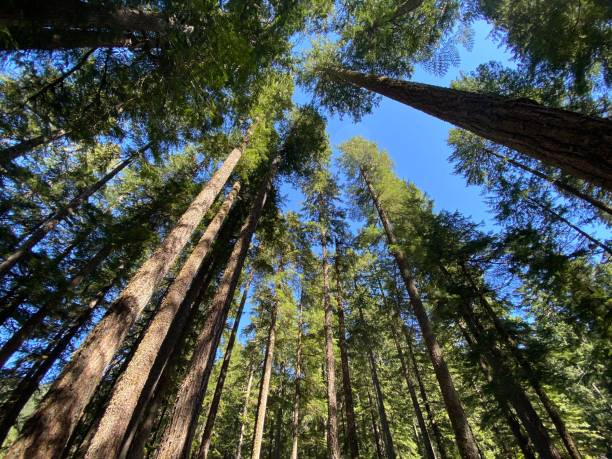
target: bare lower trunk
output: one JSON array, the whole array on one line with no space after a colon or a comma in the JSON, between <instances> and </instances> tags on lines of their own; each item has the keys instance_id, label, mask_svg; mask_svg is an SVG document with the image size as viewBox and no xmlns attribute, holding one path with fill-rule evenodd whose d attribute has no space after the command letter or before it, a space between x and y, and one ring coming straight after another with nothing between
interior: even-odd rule
<instances>
[{"instance_id":1,"label":"bare lower trunk","mask_svg":"<svg viewBox=\"0 0 612 459\"><path fill-rule=\"evenodd\" d=\"M376 451L378 459L383 459L383 454L381 445L380 436L376 420L375 408L372 400L370 391L368 388L368 396L369 408L371 420L373 436L375 441Z\"/></svg>"},{"instance_id":2,"label":"bare lower trunk","mask_svg":"<svg viewBox=\"0 0 612 459\"><path fill-rule=\"evenodd\" d=\"M243 310L245 305L252 277L252 273L250 279L246 282L238 310L237 310L232 329L227 345L214 393L210 406L202 437L200 447L194 459L207 459L214 425L223 390L228 369L235 340Z\"/></svg>"},{"instance_id":3,"label":"bare lower trunk","mask_svg":"<svg viewBox=\"0 0 612 459\"><path fill-rule=\"evenodd\" d=\"M269 330L264 360L263 372L261 380L253 435L251 459L259 459L261 452L266 414L267 405L273 361L274 350L276 334L275 329L277 313L278 303L274 302L272 306Z\"/></svg>"},{"instance_id":4,"label":"bare lower trunk","mask_svg":"<svg viewBox=\"0 0 612 459\"><path fill-rule=\"evenodd\" d=\"M133 277L104 317L92 331L55 382L33 415L24 427L23 435L8 449L7 458L48 458L60 455L64 448L80 416L91 397L106 368L132 325L140 315L156 289L186 244L202 218L210 207L240 158L243 149L237 147L229 156L185 212L154 254L147 260Z\"/></svg>"},{"instance_id":5,"label":"bare lower trunk","mask_svg":"<svg viewBox=\"0 0 612 459\"><path fill-rule=\"evenodd\" d=\"M395 459L396 456L392 437L384 404L384 396L380 384L377 367L376 356L370 347L368 354L370 365L372 381L375 391L381 426L383 433L383 439L387 459Z\"/></svg>"},{"instance_id":6,"label":"bare lower trunk","mask_svg":"<svg viewBox=\"0 0 612 459\"><path fill-rule=\"evenodd\" d=\"M337 400L335 378L335 360L333 346L333 340L332 319L333 313L330 299L329 272L327 257L327 239L326 230L323 230L321 235L322 257L323 289L324 315L325 351L325 364L327 387L327 405L328 409L327 424L327 455L328 459L340 459L340 450L338 437L337 414Z\"/></svg>"},{"instance_id":7,"label":"bare lower trunk","mask_svg":"<svg viewBox=\"0 0 612 459\"><path fill-rule=\"evenodd\" d=\"M167 334L192 283L203 261L208 254L235 200L240 188L240 183L236 183L179 272L162 303L130 363L117 383L85 458L108 457L116 457L120 449L132 415Z\"/></svg>"},{"instance_id":8,"label":"bare lower trunk","mask_svg":"<svg viewBox=\"0 0 612 459\"><path fill-rule=\"evenodd\" d=\"M338 259L336 259L335 267L336 273L337 314L338 318L338 341L341 359L342 378L344 397L344 404L346 415L347 437L351 459L355 459L359 457L358 440L355 419L354 405L347 346L346 340L345 317L341 284L340 271ZM338 249L336 246L336 251L338 254Z\"/></svg>"},{"instance_id":9,"label":"bare lower trunk","mask_svg":"<svg viewBox=\"0 0 612 459\"><path fill-rule=\"evenodd\" d=\"M245 422L248 411L248 407L249 403L253 377L253 367L251 366L249 370L249 374L246 387L245 394L244 404L240 420L240 429L237 444L236 450L235 459L241 459L242 447L244 439L245 429Z\"/></svg>"},{"instance_id":10,"label":"bare lower trunk","mask_svg":"<svg viewBox=\"0 0 612 459\"><path fill-rule=\"evenodd\" d=\"M443 397L445 404L455 435L456 442L461 455L465 459L480 459L480 453L475 439L473 435L466 415L454 385L452 378L442 354L442 350L434 334L432 325L422 302L407 261L403 253L398 247L398 242L393 232L392 225L380 203L376 194L363 169L361 174L376 207L387 238L390 249L395 259L403 279L410 298L410 302L420 327Z\"/></svg>"},{"instance_id":11,"label":"bare lower trunk","mask_svg":"<svg viewBox=\"0 0 612 459\"><path fill-rule=\"evenodd\" d=\"M560 109L545 107L531 101L470 92L368 75L342 68L322 70L334 79L376 92L472 132L480 136L528 155L546 164L560 169L569 175L576 176L612 192L612 121L588 116Z\"/></svg>"},{"instance_id":12,"label":"bare lower trunk","mask_svg":"<svg viewBox=\"0 0 612 459\"><path fill-rule=\"evenodd\" d=\"M298 330L296 356L295 375L295 389L293 405L292 422L292 446L291 459L298 459L298 447L300 424L300 410L301 388L301 382L303 378L302 371L302 350L303 306L303 297L300 301L298 312Z\"/></svg>"},{"instance_id":13,"label":"bare lower trunk","mask_svg":"<svg viewBox=\"0 0 612 459\"><path fill-rule=\"evenodd\" d=\"M279 164L280 157L276 156L253 202L250 212L235 244L219 285L219 288L209 307L206 318L194 348L193 356L184 379L178 391L170 420L164 431L161 443L156 455L157 459L181 458L188 454L195 431L196 421L214 361L215 341L223 326L236 288L252 237L263 209L270 186Z\"/></svg>"}]
</instances>

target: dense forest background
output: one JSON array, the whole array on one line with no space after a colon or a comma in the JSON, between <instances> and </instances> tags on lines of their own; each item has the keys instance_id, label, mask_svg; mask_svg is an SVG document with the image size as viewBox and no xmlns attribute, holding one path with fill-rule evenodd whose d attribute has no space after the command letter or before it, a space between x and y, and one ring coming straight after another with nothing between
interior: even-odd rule
<instances>
[{"instance_id":1,"label":"dense forest background","mask_svg":"<svg viewBox=\"0 0 612 459\"><path fill-rule=\"evenodd\" d=\"M612 125L609 119L612 76L612 6L601 0L232 0L226 1L6 0L0 10L0 455L9 458L366 458L603 458L612 456L611 301ZM428 151L431 163L415 156L419 137L438 136L450 148L449 165L465 187L476 187L487 210L485 222L437 204L414 183L417 169L435 168L447 151ZM383 136L416 139L413 151L384 151L385 141L359 128L391 100L398 102L393 113L409 127L403 130L390 120ZM500 46L500 58L465 71L460 57L470 50L479 56L475 29ZM420 125L414 111L449 124L449 131ZM330 128L351 125L339 144L330 141ZM459 75L447 86L448 72Z\"/></svg>"}]
</instances>

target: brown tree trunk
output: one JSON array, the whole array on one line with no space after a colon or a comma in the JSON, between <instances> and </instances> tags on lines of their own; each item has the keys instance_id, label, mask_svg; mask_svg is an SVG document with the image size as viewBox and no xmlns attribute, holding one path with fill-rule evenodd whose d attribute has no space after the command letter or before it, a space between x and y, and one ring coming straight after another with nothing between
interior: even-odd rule
<instances>
[{"instance_id":1,"label":"brown tree trunk","mask_svg":"<svg viewBox=\"0 0 612 459\"><path fill-rule=\"evenodd\" d=\"M372 382L374 386L381 425L383 433L383 440L385 447L386 457L389 459L395 459L396 456L391 433L384 405L384 397L379 380L375 354L370 348L368 353L370 364Z\"/></svg>"},{"instance_id":2,"label":"brown tree trunk","mask_svg":"<svg viewBox=\"0 0 612 459\"><path fill-rule=\"evenodd\" d=\"M241 414L239 435L236 450L235 459L241 459L242 447L244 439L245 429L245 423L246 417L248 413L248 407L249 403L253 377L253 368L252 365L249 369L249 375L245 392L245 396L243 409Z\"/></svg>"},{"instance_id":3,"label":"brown tree trunk","mask_svg":"<svg viewBox=\"0 0 612 459\"><path fill-rule=\"evenodd\" d=\"M346 340L345 319L345 315L338 258L338 248L336 244L336 252L337 256L335 264L336 278L336 293L337 305L338 327L338 343L340 351L341 361L343 391L344 393L344 404L346 416L347 438L351 459L355 459L359 457L358 441L355 419L354 405L347 346Z\"/></svg>"},{"instance_id":4,"label":"brown tree trunk","mask_svg":"<svg viewBox=\"0 0 612 459\"><path fill-rule=\"evenodd\" d=\"M280 156L276 156L254 199L251 209L233 249L219 285L218 290L208 309L207 317L198 337L186 375L178 391L170 420L164 431L160 446L156 454L157 459L179 458L188 453L192 442L198 413L201 406L214 360L215 342L225 322L250 244L267 197L271 183L280 162Z\"/></svg>"},{"instance_id":5,"label":"brown tree trunk","mask_svg":"<svg viewBox=\"0 0 612 459\"><path fill-rule=\"evenodd\" d=\"M275 300L272 306L268 337L267 342L264 360L263 370L260 387L253 435L251 459L259 459L261 454L266 413L273 362L273 357L275 344L276 334L275 330L278 304Z\"/></svg>"},{"instance_id":6,"label":"brown tree trunk","mask_svg":"<svg viewBox=\"0 0 612 459\"><path fill-rule=\"evenodd\" d=\"M85 458L116 457L120 449L131 418L166 336L193 281L197 274L203 261L209 252L240 190L240 184L237 182L227 196L220 209L209 224L206 230L179 272L145 334L137 350L125 371L115 386L113 392Z\"/></svg>"},{"instance_id":7,"label":"brown tree trunk","mask_svg":"<svg viewBox=\"0 0 612 459\"><path fill-rule=\"evenodd\" d=\"M479 297L480 303L492 322L499 336L506 347L511 353L522 369L525 376L536 393L549 416L562 440L567 451L572 459L581 459L582 457L572 436L565 424L557 408L542 387L530 362L524 357L519 349L515 340L506 329L504 325L492 308L482 291L478 286L469 272L465 263L462 263L461 266L464 276L470 284L475 292Z\"/></svg>"},{"instance_id":8,"label":"brown tree trunk","mask_svg":"<svg viewBox=\"0 0 612 459\"><path fill-rule=\"evenodd\" d=\"M322 261L323 289L324 317L325 349L325 363L327 387L327 405L328 409L327 426L327 455L328 459L340 459L340 449L338 437L337 414L337 406L335 376L335 360L333 346L333 340L332 319L333 313L330 298L329 271L329 267L327 259L327 235L324 228L321 233Z\"/></svg>"},{"instance_id":9,"label":"brown tree trunk","mask_svg":"<svg viewBox=\"0 0 612 459\"><path fill-rule=\"evenodd\" d=\"M68 299L75 293L74 290L105 260L112 250L112 244L107 244L88 262L83 267L74 277L56 292L29 318L23 324L0 349L0 368L2 368L11 357L32 334L32 333L38 329L47 317L58 309L62 302L62 298L68 295Z\"/></svg>"},{"instance_id":10,"label":"brown tree trunk","mask_svg":"<svg viewBox=\"0 0 612 459\"><path fill-rule=\"evenodd\" d=\"M548 165L561 169L566 174L576 176L612 192L612 121L588 116L565 110L545 107L530 101L464 91L364 74L343 68L323 69L331 78L376 92L474 133L480 136L528 155Z\"/></svg>"},{"instance_id":11,"label":"brown tree trunk","mask_svg":"<svg viewBox=\"0 0 612 459\"><path fill-rule=\"evenodd\" d=\"M384 229L391 252L395 259L407 289L412 307L420 327L443 397L445 404L455 435L456 442L461 455L465 459L480 459L480 455L476 441L473 435L466 415L454 385L452 378L442 354L442 350L434 334L433 328L419 294L407 261L403 253L398 247L398 242L393 232L392 226L363 168L361 174L377 210Z\"/></svg>"},{"instance_id":12,"label":"brown tree trunk","mask_svg":"<svg viewBox=\"0 0 612 459\"><path fill-rule=\"evenodd\" d=\"M210 406L202 437L200 447L194 459L207 459L214 425L224 386L225 381L238 328L247 297L253 273L245 284L244 291L234 321L231 333L229 338L212 400Z\"/></svg>"},{"instance_id":13,"label":"brown tree trunk","mask_svg":"<svg viewBox=\"0 0 612 459\"><path fill-rule=\"evenodd\" d=\"M375 442L377 456L379 459L383 459L383 454L381 445L380 436L376 420L376 416L374 406L369 388L368 389L368 397L370 416L371 418L372 430Z\"/></svg>"},{"instance_id":14,"label":"brown tree trunk","mask_svg":"<svg viewBox=\"0 0 612 459\"><path fill-rule=\"evenodd\" d=\"M83 190L66 205L53 213L37 226L35 230L26 237L20 244L18 248L4 259L0 265L0 279L4 278L15 265L29 255L30 250L60 223L72 214L95 193L101 189L112 179L127 166L142 152L149 147L148 145L138 150L121 162L101 179Z\"/></svg>"},{"instance_id":15,"label":"brown tree trunk","mask_svg":"<svg viewBox=\"0 0 612 459\"><path fill-rule=\"evenodd\" d=\"M301 389L301 382L303 378L302 371L302 356L303 312L303 296L300 302L298 312L298 324L297 347L296 354L295 377L295 389L293 405L292 422L292 446L291 459L298 459L298 447L300 424L300 413Z\"/></svg>"},{"instance_id":16,"label":"brown tree trunk","mask_svg":"<svg viewBox=\"0 0 612 459\"><path fill-rule=\"evenodd\" d=\"M9 163L38 147L59 139L67 135L66 131L61 129L47 134L43 134L20 142L12 146L3 148L0 152L0 163L4 165Z\"/></svg>"},{"instance_id":17,"label":"brown tree trunk","mask_svg":"<svg viewBox=\"0 0 612 459\"><path fill-rule=\"evenodd\" d=\"M130 328L149 301L155 290L173 264L232 172L242 153L242 148L235 148L188 208L154 254L144 263L122 292L104 317L92 331L55 382L33 415L24 427L23 434L9 449L6 458L37 458L44 459L61 454L81 414L92 395L105 370Z\"/></svg>"}]
</instances>

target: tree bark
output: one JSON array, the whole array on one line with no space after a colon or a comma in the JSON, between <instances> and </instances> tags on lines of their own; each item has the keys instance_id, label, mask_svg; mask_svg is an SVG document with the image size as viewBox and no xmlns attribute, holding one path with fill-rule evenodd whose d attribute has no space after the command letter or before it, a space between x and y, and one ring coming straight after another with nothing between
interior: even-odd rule
<instances>
[{"instance_id":1,"label":"tree bark","mask_svg":"<svg viewBox=\"0 0 612 459\"><path fill-rule=\"evenodd\" d=\"M245 285L243 294L237 311L220 370L214 394L211 402L206 421L199 450L193 459L207 459L214 425L223 390L232 352L244 306L247 298L251 280L253 274L251 274Z\"/></svg>"},{"instance_id":2,"label":"tree bark","mask_svg":"<svg viewBox=\"0 0 612 459\"><path fill-rule=\"evenodd\" d=\"M219 285L219 288L209 307L206 318L194 348L193 355L186 375L178 391L174 407L168 424L165 429L160 446L156 454L157 459L181 458L188 454L195 431L197 417L207 385L214 360L215 342L224 323L236 288L252 237L263 209L272 181L280 162L280 156L276 155L253 202L251 209L233 249Z\"/></svg>"},{"instance_id":3,"label":"tree bark","mask_svg":"<svg viewBox=\"0 0 612 459\"><path fill-rule=\"evenodd\" d=\"M275 344L276 334L275 330L277 314L278 302L275 301L272 306L269 330L264 360L263 372L261 380L253 435L251 459L259 459L261 452L267 405L273 362L273 357Z\"/></svg>"},{"instance_id":4,"label":"tree bark","mask_svg":"<svg viewBox=\"0 0 612 459\"><path fill-rule=\"evenodd\" d=\"M376 420L376 416L373 402L371 396L370 390L368 388L368 396L369 408L371 420L373 434L375 442L377 456L379 459L383 459L383 454L380 440L380 436Z\"/></svg>"},{"instance_id":5,"label":"tree bark","mask_svg":"<svg viewBox=\"0 0 612 459\"><path fill-rule=\"evenodd\" d=\"M337 305L338 327L338 341L341 359L342 379L344 398L344 404L346 416L347 438L349 449L351 459L355 459L359 457L358 439L355 418L354 406L347 345L346 341L345 316L341 284L340 271L338 260L338 248L336 244L336 250L337 256L335 264L336 278L336 293Z\"/></svg>"},{"instance_id":6,"label":"tree bark","mask_svg":"<svg viewBox=\"0 0 612 459\"><path fill-rule=\"evenodd\" d=\"M249 371L249 375L245 392L245 396L243 409L241 415L240 429L237 444L235 458L237 459L241 459L242 447L244 439L245 429L245 423L246 417L248 413L248 407L250 396L254 371L252 366L250 366Z\"/></svg>"},{"instance_id":7,"label":"tree bark","mask_svg":"<svg viewBox=\"0 0 612 459\"><path fill-rule=\"evenodd\" d=\"M545 164L561 169L566 174L576 176L612 192L612 121L588 116L565 110L545 107L530 101L464 91L364 74L343 68L332 68L321 70L333 79L376 92L474 133L480 136L513 149L541 161Z\"/></svg>"},{"instance_id":8,"label":"tree bark","mask_svg":"<svg viewBox=\"0 0 612 459\"><path fill-rule=\"evenodd\" d=\"M136 151L127 158L121 162L101 179L83 190L66 205L60 208L54 212L42 222L36 226L36 229L23 240L15 251L6 257L0 265L0 279L4 278L15 265L29 255L31 249L39 242L60 223L71 215L85 202L95 193L101 189L112 179L133 161L138 155L148 148L148 144L146 146Z\"/></svg>"},{"instance_id":9,"label":"tree bark","mask_svg":"<svg viewBox=\"0 0 612 459\"><path fill-rule=\"evenodd\" d=\"M131 418L165 338L196 275L203 261L209 252L240 190L240 185L237 181L227 196L220 209L212 220L175 279L145 334L127 368L118 381L85 457L89 459L100 457L116 457L120 449Z\"/></svg>"},{"instance_id":10,"label":"tree bark","mask_svg":"<svg viewBox=\"0 0 612 459\"><path fill-rule=\"evenodd\" d=\"M60 129L48 134L43 134L20 142L11 146L3 148L0 152L0 163L4 165L9 163L38 147L59 139L67 135L67 131Z\"/></svg>"},{"instance_id":11,"label":"tree bark","mask_svg":"<svg viewBox=\"0 0 612 459\"><path fill-rule=\"evenodd\" d=\"M44 459L61 454L80 416L104 374L104 370L112 359L131 326L139 316L160 283L188 241L199 222L208 210L230 175L242 153L242 148L235 148L191 204L155 252L140 268L113 304L105 316L92 331L55 382L36 411L24 427L23 435L9 448L6 457L12 459L38 458Z\"/></svg>"},{"instance_id":12,"label":"tree bark","mask_svg":"<svg viewBox=\"0 0 612 459\"><path fill-rule=\"evenodd\" d=\"M396 456L392 437L384 404L384 396L380 384L376 361L376 357L372 349L370 347L368 353L370 364L372 382L374 386L381 425L383 433L383 440L385 447L386 457L389 459L395 459Z\"/></svg>"},{"instance_id":13,"label":"tree bark","mask_svg":"<svg viewBox=\"0 0 612 459\"><path fill-rule=\"evenodd\" d=\"M442 350L435 337L432 325L422 302L407 261L403 253L399 248L392 226L363 168L361 174L377 210L386 235L390 250L395 259L407 289L412 307L420 327L443 397L445 404L455 435L456 442L461 455L465 459L480 459L480 455L476 441L473 435L466 415L454 385L452 378L442 354Z\"/></svg>"},{"instance_id":14,"label":"tree bark","mask_svg":"<svg viewBox=\"0 0 612 459\"><path fill-rule=\"evenodd\" d=\"M303 378L302 371L302 356L303 312L303 295L299 305L298 314L298 325L297 346L296 355L295 378L295 389L293 405L292 422L292 446L291 459L298 459L298 447L300 424L300 412L301 390L301 382Z\"/></svg>"}]
</instances>

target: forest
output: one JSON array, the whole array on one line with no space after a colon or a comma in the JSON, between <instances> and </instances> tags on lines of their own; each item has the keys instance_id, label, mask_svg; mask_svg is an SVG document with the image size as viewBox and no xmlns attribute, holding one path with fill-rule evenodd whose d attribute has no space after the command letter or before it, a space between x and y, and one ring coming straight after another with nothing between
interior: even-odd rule
<instances>
[{"instance_id":1,"label":"forest","mask_svg":"<svg viewBox=\"0 0 612 459\"><path fill-rule=\"evenodd\" d=\"M602 0L5 0L0 3L0 456L9 459L365 458L388 459L612 459L612 178L612 3ZM409 151L387 151L383 140L364 132L331 142L330 119L355 126L392 100L407 118L418 111L443 123L450 170L462 188L475 187L490 220L487 224L459 210L440 207L396 159L411 160ZM482 63L464 72L460 56L479 49L473 30L484 25L503 59ZM443 76L459 68L450 84L437 85L420 75ZM434 135L416 126L419 136Z\"/></svg>"}]
</instances>

